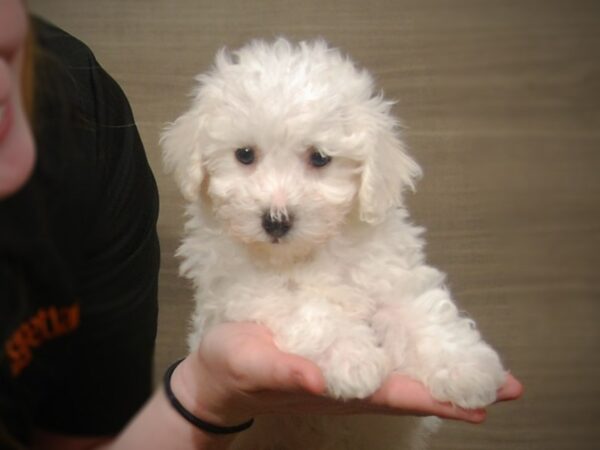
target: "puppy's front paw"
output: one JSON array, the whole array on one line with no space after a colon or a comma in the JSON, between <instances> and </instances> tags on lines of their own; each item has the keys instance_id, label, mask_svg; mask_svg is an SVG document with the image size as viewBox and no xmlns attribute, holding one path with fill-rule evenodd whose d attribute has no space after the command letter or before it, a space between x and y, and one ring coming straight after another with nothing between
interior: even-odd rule
<instances>
[{"instance_id":1,"label":"puppy's front paw","mask_svg":"<svg viewBox=\"0 0 600 450\"><path fill-rule=\"evenodd\" d=\"M389 359L381 347L369 346L362 346L356 342L335 343L329 350L320 364L327 382L328 392L332 397L343 399L366 398L378 389L388 374L390 369Z\"/></svg>"},{"instance_id":2,"label":"puppy's front paw","mask_svg":"<svg viewBox=\"0 0 600 450\"><path fill-rule=\"evenodd\" d=\"M466 355L442 366L438 366L436 370L427 378L426 383L433 397L440 401L450 402L460 407L468 409L474 409L488 406L496 400L498 389L505 383L507 374L503 367L497 355L490 347L480 348L474 354Z\"/></svg>"}]
</instances>

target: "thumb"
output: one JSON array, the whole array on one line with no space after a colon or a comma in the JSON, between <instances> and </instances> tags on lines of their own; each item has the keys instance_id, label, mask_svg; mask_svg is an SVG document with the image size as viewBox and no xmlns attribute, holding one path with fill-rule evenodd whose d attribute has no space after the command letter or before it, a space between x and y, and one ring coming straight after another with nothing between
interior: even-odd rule
<instances>
[{"instance_id":1,"label":"thumb","mask_svg":"<svg viewBox=\"0 0 600 450\"><path fill-rule=\"evenodd\" d=\"M273 388L285 391L302 391L317 395L324 395L326 388L326 383L321 370L315 363L299 356L285 353L281 353L273 371Z\"/></svg>"}]
</instances>

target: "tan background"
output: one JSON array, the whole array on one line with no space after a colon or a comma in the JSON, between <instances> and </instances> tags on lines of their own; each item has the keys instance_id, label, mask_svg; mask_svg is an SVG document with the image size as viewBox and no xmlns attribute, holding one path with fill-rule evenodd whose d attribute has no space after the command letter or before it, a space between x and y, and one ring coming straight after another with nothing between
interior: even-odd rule
<instances>
[{"instance_id":1,"label":"tan background","mask_svg":"<svg viewBox=\"0 0 600 450\"><path fill-rule=\"evenodd\" d=\"M159 227L163 253L160 293L161 310L156 372L185 351L184 339L190 305L190 288L177 277L177 263L172 256L181 231L181 200L171 180L163 176L157 142L160 128L185 108L193 75L208 68L215 50L224 45L235 47L250 38L286 35L295 38L324 37L372 70L388 96L400 100L396 110L406 123L408 144L426 172L417 194L408 198L415 220L428 228L430 262L449 273L450 284L461 305L477 320L485 336L501 351L508 366L526 384L526 396L519 402L494 407L485 426L450 423L435 437L433 449L476 449L579 450L600 448L600 255L600 1L477 1L311 0L303 1L29 0L29 7L87 42L110 73L122 84L130 99L160 187L162 206Z\"/></svg>"}]
</instances>

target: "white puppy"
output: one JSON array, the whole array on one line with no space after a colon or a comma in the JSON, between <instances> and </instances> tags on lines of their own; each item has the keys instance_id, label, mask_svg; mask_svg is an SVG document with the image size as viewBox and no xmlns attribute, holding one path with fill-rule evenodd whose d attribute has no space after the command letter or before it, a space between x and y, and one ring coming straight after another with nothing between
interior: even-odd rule
<instances>
[{"instance_id":1,"label":"white puppy","mask_svg":"<svg viewBox=\"0 0 600 450\"><path fill-rule=\"evenodd\" d=\"M193 349L209 327L224 321L254 321L270 327L280 348L316 361L324 373L330 395L341 399L364 398L373 393L393 370L408 374L425 384L436 399L467 408L483 407L493 402L506 374L496 353L483 341L472 320L461 316L444 284L444 274L424 262L422 229L411 224L402 201L403 188L411 188L421 169L405 151L396 121L390 114L391 104L374 91L372 76L322 41L292 44L281 38L273 43L255 41L232 53L221 50L211 71L198 77L192 107L167 128L161 139L165 162L188 202L186 236L178 253L183 259L181 273L194 281L196 306L189 344ZM421 448L426 427L421 419L372 417L329 418L263 417L236 442L239 449L378 449Z\"/></svg>"}]
</instances>

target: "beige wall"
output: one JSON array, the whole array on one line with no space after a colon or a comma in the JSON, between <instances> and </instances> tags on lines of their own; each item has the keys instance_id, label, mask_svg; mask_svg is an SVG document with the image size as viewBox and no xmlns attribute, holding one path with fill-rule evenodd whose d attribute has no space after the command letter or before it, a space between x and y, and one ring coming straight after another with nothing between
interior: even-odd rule
<instances>
[{"instance_id":1,"label":"beige wall","mask_svg":"<svg viewBox=\"0 0 600 450\"><path fill-rule=\"evenodd\" d=\"M434 449L592 450L600 445L600 207L600 2L525 0L501 1L307 0L303 1L29 0L30 7L87 42L130 97L160 187L162 206L159 228L163 251L160 295L161 312L156 372L185 351L184 339L191 291L177 276L177 263L172 256L181 231L181 201L171 180L163 176L157 142L160 128L185 108L193 75L208 68L215 50L224 45L235 47L250 38L286 35L295 38L323 36L373 71L388 96L400 100L396 109L407 127L406 136L413 153L425 169L425 177L409 200L415 221L426 226L430 261L448 273L450 284L461 305L477 320L485 336L501 351L508 366L526 384L527 394L520 402L494 407L485 426L449 423L435 439Z\"/></svg>"}]
</instances>

